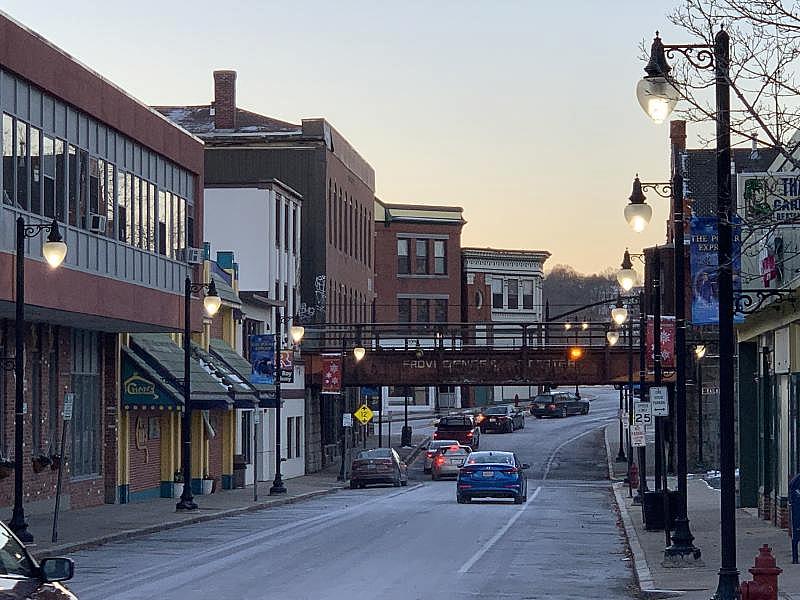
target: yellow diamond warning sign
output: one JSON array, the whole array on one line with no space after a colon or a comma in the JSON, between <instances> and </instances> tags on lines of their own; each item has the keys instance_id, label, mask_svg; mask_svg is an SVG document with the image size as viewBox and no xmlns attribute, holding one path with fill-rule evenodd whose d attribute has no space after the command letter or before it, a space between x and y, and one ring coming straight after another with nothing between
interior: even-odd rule
<instances>
[{"instance_id":1,"label":"yellow diamond warning sign","mask_svg":"<svg viewBox=\"0 0 800 600\"><path fill-rule=\"evenodd\" d=\"M373 411L366 404L362 404L354 413L354 416L363 424L368 423L373 417Z\"/></svg>"}]
</instances>

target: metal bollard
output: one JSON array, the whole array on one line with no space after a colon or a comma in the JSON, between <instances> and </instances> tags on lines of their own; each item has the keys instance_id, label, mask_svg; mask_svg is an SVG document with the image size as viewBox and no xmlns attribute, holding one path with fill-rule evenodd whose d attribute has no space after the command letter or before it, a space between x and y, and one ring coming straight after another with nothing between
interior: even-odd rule
<instances>
[{"instance_id":1,"label":"metal bollard","mask_svg":"<svg viewBox=\"0 0 800 600\"><path fill-rule=\"evenodd\" d=\"M759 554L755 559L754 567L748 569L753 576L753 581L746 581L741 584L741 596L742 600L777 600L778 596L778 576L783 570L778 568L770 547L766 543L759 549Z\"/></svg>"}]
</instances>

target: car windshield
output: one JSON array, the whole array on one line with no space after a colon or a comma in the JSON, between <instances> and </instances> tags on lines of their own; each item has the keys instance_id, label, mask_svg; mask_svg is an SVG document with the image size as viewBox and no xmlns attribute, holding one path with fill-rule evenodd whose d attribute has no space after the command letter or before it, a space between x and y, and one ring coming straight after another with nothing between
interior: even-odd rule
<instances>
[{"instance_id":1,"label":"car windshield","mask_svg":"<svg viewBox=\"0 0 800 600\"><path fill-rule=\"evenodd\" d=\"M35 568L21 544L9 533L5 526L0 525L0 575L7 575L25 577L35 577Z\"/></svg>"},{"instance_id":2,"label":"car windshield","mask_svg":"<svg viewBox=\"0 0 800 600\"><path fill-rule=\"evenodd\" d=\"M483 414L490 415L503 415L507 414L508 409L504 406L498 406L496 407L492 407L486 410Z\"/></svg>"},{"instance_id":3,"label":"car windshield","mask_svg":"<svg viewBox=\"0 0 800 600\"><path fill-rule=\"evenodd\" d=\"M554 399L553 396L549 395L539 395L535 397L534 402L550 402Z\"/></svg>"},{"instance_id":4,"label":"car windshield","mask_svg":"<svg viewBox=\"0 0 800 600\"><path fill-rule=\"evenodd\" d=\"M445 417L440 419L438 423L438 427L441 428L451 427L454 428L461 428L468 427L472 426L472 420L468 417Z\"/></svg>"},{"instance_id":5,"label":"car windshield","mask_svg":"<svg viewBox=\"0 0 800 600\"><path fill-rule=\"evenodd\" d=\"M359 453L358 458L361 459L390 458L392 458L392 450L388 448L379 448L377 449L367 450Z\"/></svg>"},{"instance_id":6,"label":"car windshield","mask_svg":"<svg viewBox=\"0 0 800 600\"><path fill-rule=\"evenodd\" d=\"M514 465L513 456L511 453L499 452L480 452L478 453L472 453L469 457L466 462L467 465L474 464L505 464Z\"/></svg>"},{"instance_id":7,"label":"car windshield","mask_svg":"<svg viewBox=\"0 0 800 600\"><path fill-rule=\"evenodd\" d=\"M455 440L436 440L429 443L429 448L434 449L443 447L448 446L457 445L459 441Z\"/></svg>"}]
</instances>

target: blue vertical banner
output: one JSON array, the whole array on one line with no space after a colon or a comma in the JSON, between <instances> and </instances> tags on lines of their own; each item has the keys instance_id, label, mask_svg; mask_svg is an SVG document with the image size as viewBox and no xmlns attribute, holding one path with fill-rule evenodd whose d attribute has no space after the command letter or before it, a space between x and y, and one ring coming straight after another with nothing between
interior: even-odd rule
<instances>
[{"instance_id":1,"label":"blue vertical banner","mask_svg":"<svg viewBox=\"0 0 800 600\"><path fill-rule=\"evenodd\" d=\"M276 367L275 362L275 338L274 334L249 335L250 358L252 369L250 378L250 382L256 384L274 384Z\"/></svg>"},{"instance_id":2,"label":"blue vertical banner","mask_svg":"<svg viewBox=\"0 0 800 600\"><path fill-rule=\"evenodd\" d=\"M719 324L718 246L717 217L692 217L691 222L690 251L692 304L691 309L691 322L695 325ZM741 290L740 266L741 262L741 227L735 226L733 230L733 293L738 294ZM742 315L734 314L735 320L739 322L743 320Z\"/></svg>"}]
</instances>

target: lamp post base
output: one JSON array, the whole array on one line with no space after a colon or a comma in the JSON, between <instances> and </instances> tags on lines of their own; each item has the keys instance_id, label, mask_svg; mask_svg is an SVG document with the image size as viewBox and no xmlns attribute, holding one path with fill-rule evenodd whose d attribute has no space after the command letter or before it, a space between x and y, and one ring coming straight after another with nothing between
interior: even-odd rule
<instances>
[{"instance_id":1,"label":"lamp post base","mask_svg":"<svg viewBox=\"0 0 800 600\"><path fill-rule=\"evenodd\" d=\"M179 512L185 511L198 510L199 506L191 499L187 499L181 498L176 505L176 511Z\"/></svg>"},{"instance_id":2,"label":"lamp post base","mask_svg":"<svg viewBox=\"0 0 800 600\"><path fill-rule=\"evenodd\" d=\"M287 490L284 484L280 473L278 473L274 479L273 484L270 488L269 493L271 495L278 495L287 493Z\"/></svg>"},{"instance_id":3,"label":"lamp post base","mask_svg":"<svg viewBox=\"0 0 800 600\"><path fill-rule=\"evenodd\" d=\"M693 545L694 538L690 531L688 518L676 518L674 526L674 531L671 537L672 544L665 548L662 566L669 567L704 566L701 556L701 550Z\"/></svg>"},{"instance_id":4,"label":"lamp post base","mask_svg":"<svg viewBox=\"0 0 800 600\"><path fill-rule=\"evenodd\" d=\"M719 573L718 586L712 600L737 600L741 599L739 581L739 573L737 569L720 568Z\"/></svg>"},{"instance_id":5,"label":"lamp post base","mask_svg":"<svg viewBox=\"0 0 800 600\"><path fill-rule=\"evenodd\" d=\"M33 542L33 536L28 530L28 525L23 518L12 517L12 519L9 523L9 527L20 540L21 541L26 544Z\"/></svg>"}]
</instances>

